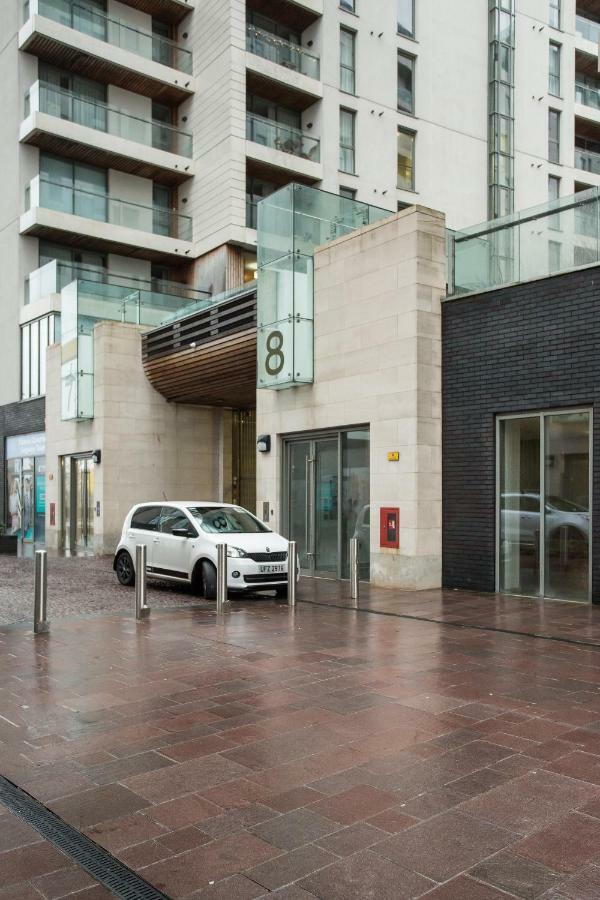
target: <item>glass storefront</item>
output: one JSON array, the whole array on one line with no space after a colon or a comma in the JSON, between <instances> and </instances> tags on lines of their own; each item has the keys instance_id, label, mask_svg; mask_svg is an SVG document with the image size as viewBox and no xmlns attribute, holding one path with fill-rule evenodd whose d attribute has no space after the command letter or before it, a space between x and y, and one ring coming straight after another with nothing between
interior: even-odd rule
<instances>
[{"instance_id":1,"label":"glass storefront","mask_svg":"<svg viewBox=\"0 0 600 900\"><path fill-rule=\"evenodd\" d=\"M369 430L364 428L291 439L285 442L285 512L286 532L290 539L297 542L300 565L304 574L338 578L349 578L349 540L356 536L359 540L360 578L369 579L370 542L369 531L370 524L369 507L370 446Z\"/></svg>"},{"instance_id":2,"label":"glass storefront","mask_svg":"<svg viewBox=\"0 0 600 900\"><path fill-rule=\"evenodd\" d=\"M17 534L24 544L43 544L45 539L46 482L45 453L45 435L44 432L7 437L5 451L6 459L6 518L7 534Z\"/></svg>"},{"instance_id":3,"label":"glass storefront","mask_svg":"<svg viewBox=\"0 0 600 900\"><path fill-rule=\"evenodd\" d=\"M590 470L591 452L591 413L587 409L498 418L498 527L497 588L502 592L577 601L590 600L591 486Z\"/></svg>"}]
</instances>

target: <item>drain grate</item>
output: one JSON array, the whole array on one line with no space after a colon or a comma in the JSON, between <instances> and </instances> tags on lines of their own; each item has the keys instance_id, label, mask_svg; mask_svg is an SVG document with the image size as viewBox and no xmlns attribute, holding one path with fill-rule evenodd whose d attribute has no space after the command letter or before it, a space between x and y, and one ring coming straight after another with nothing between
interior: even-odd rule
<instances>
[{"instance_id":1,"label":"drain grate","mask_svg":"<svg viewBox=\"0 0 600 900\"><path fill-rule=\"evenodd\" d=\"M167 896L146 881L87 837L71 826L26 792L0 774L0 802L9 810L17 815L26 823L38 831L43 837L90 874L98 882L122 900L170 900Z\"/></svg>"}]
</instances>

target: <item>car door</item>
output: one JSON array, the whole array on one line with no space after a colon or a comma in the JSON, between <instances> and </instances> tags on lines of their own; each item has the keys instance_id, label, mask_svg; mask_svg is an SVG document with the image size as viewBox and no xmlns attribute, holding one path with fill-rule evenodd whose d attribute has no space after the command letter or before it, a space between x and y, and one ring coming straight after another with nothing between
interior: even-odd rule
<instances>
[{"instance_id":1,"label":"car door","mask_svg":"<svg viewBox=\"0 0 600 900\"><path fill-rule=\"evenodd\" d=\"M158 535L161 507L156 505L150 506L137 507L132 515L130 525L127 531L127 535L132 551L133 558L135 558L135 546L143 543L146 547L146 564L148 569L152 568L154 545L154 539Z\"/></svg>"},{"instance_id":2,"label":"car door","mask_svg":"<svg viewBox=\"0 0 600 900\"><path fill-rule=\"evenodd\" d=\"M189 518L182 510L175 507L163 506L160 519L159 533L156 537L154 545L153 568L157 574L163 574L181 578L189 578L190 560L193 547L195 543L194 538L197 533ZM173 534L173 530L187 529L189 537Z\"/></svg>"}]
</instances>

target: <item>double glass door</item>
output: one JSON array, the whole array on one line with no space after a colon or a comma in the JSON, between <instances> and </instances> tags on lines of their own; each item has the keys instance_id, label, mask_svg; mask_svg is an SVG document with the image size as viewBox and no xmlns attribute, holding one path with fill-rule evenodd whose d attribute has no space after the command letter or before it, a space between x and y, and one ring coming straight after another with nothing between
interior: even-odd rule
<instances>
[{"instance_id":1,"label":"double glass door","mask_svg":"<svg viewBox=\"0 0 600 900\"><path fill-rule=\"evenodd\" d=\"M336 578L347 578L349 574L349 540L354 537L359 538L360 577L366 580L369 576L369 430L360 430L337 432L287 442L285 446L286 516L288 537L297 542L300 566L304 574Z\"/></svg>"},{"instance_id":2,"label":"double glass door","mask_svg":"<svg viewBox=\"0 0 600 900\"><path fill-rule=\"evenodd\" d=\"M585 602L590 599L591 519L590 473L591 415L588 409L517 416L501 417L498 421L498 523L497 588L503 592Z\"/></svg>"}]
</instances>

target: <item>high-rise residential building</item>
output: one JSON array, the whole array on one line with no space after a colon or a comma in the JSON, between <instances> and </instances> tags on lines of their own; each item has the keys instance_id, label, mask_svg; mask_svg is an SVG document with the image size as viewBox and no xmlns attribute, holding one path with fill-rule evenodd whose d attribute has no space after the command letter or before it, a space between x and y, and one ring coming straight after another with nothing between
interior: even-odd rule
<instances>
[{"instance_id":1,"label":"high-rise residential building","mask_svg":"<svg viewBox=\"0 0 600 900\"><path fill-rule=\"evenodd\" d=\"M158 325L168 310L247 285L251 291L256 275L256 204L292 181L391 211L415 204L443 211L451 230L600 185L600 82L598 78L599 7L597 0L467 0L452 4L432 0L144 0L5 0L0 65L4 95L0 152L4 184L0 202L0 355L0 520L29 540L43 540L47 478L61 479L62 518L95 514L76 505L77 484L93 480L92 450L78 458L76 442L60 452L74 455L63 474L45 472L46 348L61 339L61 378L72 386L51 414L85 421L91 363L85 323L97 319L91 288L75 319L63 315L61 291L75 280L91 285L124 321ZM142 315L158 296L161 313ZM225 390L220 404L230 408L233 402ZM243 425L238 424L239 447L244 447Z\"/></svg>"}]
</instances>

